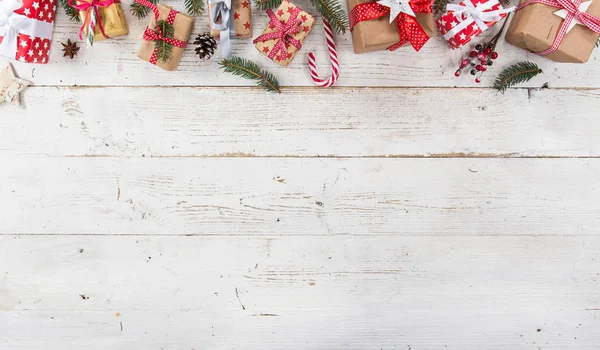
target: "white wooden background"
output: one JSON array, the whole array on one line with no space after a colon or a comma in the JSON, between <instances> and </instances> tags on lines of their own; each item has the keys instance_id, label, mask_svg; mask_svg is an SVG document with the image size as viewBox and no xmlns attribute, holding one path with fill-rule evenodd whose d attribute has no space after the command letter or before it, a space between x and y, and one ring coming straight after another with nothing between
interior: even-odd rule
<instances>
[{"instance_id":1,"label":"white wooden background","mask_svg":"<svg viewBox=\"0 0 600 350\"><path fill-rule=\"evenodd\" d=\"M219 72L217 58L201 63L189 48L178 71L167 73L137 59L136 53L146 21L128 17L131 35L84 48L74 61L63 59L59 42L76 38L77 26L60 13L55 28L51 64L40 66L14 64L18 75L36 83L22 95L24 107L0 106L0 348L9 350L50 349L72 350L275 349L503 349L600 349L600 65L597 52L586 65L554 64L500 42L500 57L478 87L467 76L457 80L452 73L463 52L451 52L439 36L417 54L410 50L353 55L349 34L337 36L343 75L334 89L314 88L306 70L306 53L315 49L323 72L328 69L322 26L318 25L289 69L281 68L260 55L249 41L234 41L234 54L256 60L279 77L284 89L281 95L268 94L244 80ZM487 87L498 70L523 58L538 62L546 73L517 89L500 94ZM266 26L266 15L254 9L255 37ZM207 18L197 18L194 34L207 31ZM299 5L314 12L307 0L298 0ZM182 1L167 3L182 9Z\"/></svg>"}]
</instances>

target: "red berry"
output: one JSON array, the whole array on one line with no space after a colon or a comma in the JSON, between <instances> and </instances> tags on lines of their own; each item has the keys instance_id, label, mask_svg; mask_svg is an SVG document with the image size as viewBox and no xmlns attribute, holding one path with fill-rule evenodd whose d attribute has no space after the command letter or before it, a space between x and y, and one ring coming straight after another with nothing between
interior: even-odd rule
<instances>
[{"instance_id":1,"label":"red berry","mask_svg":"<svg viewBox=\"0 0 600 350\"><path fill-rule=\"evenodd\" d=\"M499 55L498 54L497 52L492 52L491 54L491 58L493 59L497 59Z\"/></svg>"},{"instance_id":2,"label":"red berry","mask_svg":"<svg viewBox=\"0 0 600 350\"><path fill-rule=\"evenodd\" d=\"M483 65L482 65L480 70L483 72L485 72L487 69L487 67Z\"/></svg>"},{"instance_id":3,"label":"red berry","mask_svg":"<svg viewBox=\"0 0 600 350\"><path fill-rule=\"evenodd\" d=\"M457 78L458 77L462 74L461 73L458 69L457 72L456 70L454 74Z\"/></svg>"},{"instance_id":4,"label":"red berry","mask_svg":"<svg viewBox=\"0 0 600 350\"><path fill-rule=\"evenodd\" d=\"M474 57L477 56L477 52L475 51L471 51L469 55L470 57Z\"/></svg>"},{"instance_id":5,"label":"red berry","mask_svg":"<svg viewBox=\"0 0 600 350\"><path fill-rule=\"evenodd\" d=\"M487 47L489 48L487 48L483 51L486 55L491 53L491 48Z\"/></svg>"},{"instance_id":6,"label":"red berry","mask_svg":"<svg viewBox=\"0 0 600 350\"><path fill-rule=\"evenodd\" d=\"M476 78L475 81L476 83L480 83L481 82L480 78Z\"/></svg>"},{"instance_id":7,"label":"red berry","mask_svg":"<svg viewBox=\"0 0 600 350\"><path fill-rule=\"evenodd\" d=\"M469 62L469 61L468 59L464 59L461 61L461 65L463 66L467 66Z\"/></svg>"},{"instance_id":8,"label":"red berry","mask_svg":"<svg viewBox=\"0 0 600 350\"><path fill-rule=\"evenodd\" d=\"M476 65L475 68L477 71L482 71L482 66L480 65Z\"/></svg>"},{"instance_id":9,"label":"red berry","mask_svg":"<svg viewBox=\"0 0 600 350\"><path fill-rule=\"evenodd\" d=\"M487 59L487 58L485 54L482 53L477 56L480 61L488 60Z\"/></svg>"}]
</instances>

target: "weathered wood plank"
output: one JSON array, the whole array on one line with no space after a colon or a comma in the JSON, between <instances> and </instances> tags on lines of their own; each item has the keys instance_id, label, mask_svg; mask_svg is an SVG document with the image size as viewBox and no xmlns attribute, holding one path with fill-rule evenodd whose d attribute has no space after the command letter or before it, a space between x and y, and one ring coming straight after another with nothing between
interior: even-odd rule
<instances>
[{"instance_id":1,"label":"weathered wood plank","mask_svg":"<svg viewBox=\"0 0 600 350\"><path fill-rule=\"evenodd\" d=\"M335 235L339 234L440 235L597 235L600 219L597 213L600 202L600 188L594 186L600 173L600 159L361 159L209 158L64 158L2 155L0 159L3 169L0 173L0 213L0 234L32 233L71 234L216 234Z\"/></svg>"},{"instance_id":2,"label":"weathered wood plank","mask_svg":"<svg viewBox=\"0 0 600 350\"><path fill-rule=\"evenodd\" d=\"M293 156L324 156L465 157L482 156L499 157L544 156L577 157L600 156L597 137L600 132L600 120L595 111L600 110L600 92L587 90L512 90L503 95L488 90L359 88L349 89L317 90L298 88L276 96L263 94L260 90L241 91L224 88L62 88L30 88L22 95L26 108L4 106L0 126L0 149L21 154L120 156ZM452 101L455 105L446 107L438 101Z\"/></svg>"},{"instance_id":3,"label":"weathered wood plank","mask_svg":"<svg viewBox=\"0 0 600 350\"><path fill-rule=\"evenodd\" d=\"M2 236L0 240L0 308L0 340L10 350L33 349L225 349L290 349L294 348L337 349L456 349L467 350L494 349L595 349L600 343L600 297L597 292L600 287L600 239L596 237L342 237L244 237Z\"/></svg>"},{"instance_id":4,"label":"weathered wood plank","mask_svg":"<svg viewBox=\"0 0 600 350\"><path fill-rule=\"evenodd\" d=\"M127 10L130 33L127 37L119 38L96 44L92 49L83 48L78 58L72 61L62 57L60 42L76 38L79 26L71 21L60 11L55 28L50 65L33 65L16 64L17 73L41 85L138 85L249 86L251 82L220 72L218 66L219 54L209 62L201 62L194 54L191 43L185 54L177 72L165 72L139 60L136 55L147 20L133 18ZM477 86L468 75L458 80L452 75L464 53L460 51L452 52L441 37L434 38L418 54L406 47L394 53L380 52L358 55L354 54L349 34L336 36L339 54L342 65L342 75L337 86ZM501 40L498 49L501 57L485 76L482 86L489 86L498 72L512 63L525 59L539 63L546 73L523 86L539 87L547 81L551 87L600 87L600 82L595 77L600 74L600 63L596 52L586 65L558 64L525 52L510 45ZM255 60L279 77L281 83L286 86L313 86L306 65L308 52L316 50L321 70L325 73L329 68L322 24L319 24L306 42L301 52L289 68L283 68L262 56L253 46L250 40L233 40L234 54ZM253 8L254 37L258 36L266 26L267 18L263 11ZM194 34L208 31L208 16L196 18ZM314 14L313 9L308 0L298 0L297 4ZM179 9L183 9L182 2L167 2ZM132 0L124 0L124 5L127 9ZM494 30L488 30L487 37L493 35Z\"/></svg>"}]
</instances>

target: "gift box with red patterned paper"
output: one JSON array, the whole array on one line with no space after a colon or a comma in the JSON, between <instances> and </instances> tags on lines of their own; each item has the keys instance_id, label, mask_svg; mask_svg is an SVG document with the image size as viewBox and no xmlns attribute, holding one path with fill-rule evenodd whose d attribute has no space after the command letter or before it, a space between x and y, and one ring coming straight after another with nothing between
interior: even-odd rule
<instances>
[{"instance_id":1,"label":"gift box with red patterned paper","mask_svg":"<svg viewBox=\"0 0 600 350\"><path fill-rule=\"evenodd\" d=\"M449 10L436 21L436 25L444 37L448 42L452 49L456 49L461 47L470 42L474 38L503 18L514 8L504 9L498 0L466 0L458 4L447 4L447 10Z\"/></svg>"},{"instance_id":2,"label":"gift box with red patterned paper","mask_svg":"<svg viewBox=\"0 0 600 350\"><path fill-rule=\"evenodd\" d=\"M56 8L56 0L2 0L0 3L0 55L23 62L44 64L48 62ZM7 20L1 20L5 15Z\"/></svg>"}]
</instances>

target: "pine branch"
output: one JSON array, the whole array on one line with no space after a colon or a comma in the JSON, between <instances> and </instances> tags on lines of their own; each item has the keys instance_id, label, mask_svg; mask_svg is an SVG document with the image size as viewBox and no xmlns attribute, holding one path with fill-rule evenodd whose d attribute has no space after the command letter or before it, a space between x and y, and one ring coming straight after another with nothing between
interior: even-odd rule
<instances>
[{"instance_id":1,"label":"pine branch","mask_svg":"<svg viewBox=\"0 0 600 350\"><path fill-rule=\"evenodd\" d=\"M71 21L81 22L80 18L79 17L79 11L68 4L68 0L59 0L61 6Z\"/></svg>"},{"instance_id":2,"label":"pine branch","mask_svg":"<svg viewBox=\"0 0 600 350\"><path fill-rule=\"evenodd\" d=\"M220 63L221 67L225 72L248 79L255 80L257 81L257 85L261 86L266 90L272 92L281 93L281 91L279 83L274 75L261 69L257 64L249 60L235 56L230 59L223 59Z\"/></svg>"},{"instance_id":3,"label":"pine branch","mask_svg":"<svg viewBox=\"0 0 600 350\"><path fill-rule=\"evenodd\" d=\"M204 0L185 0L184 2L187 13L191 16L199 16L203 14L205 9L204 8Z\"/></svg>"},{"instance_id":4,"label":"pine branch","mask_svg":"<svg viewBox=\"0 0 600 350\"><path fill-rule=\"evenodd\" d=\"M151 11L149 8L142 5L134 1L130 6L130 10L134 16L140 19L146 17ZM156 5L158 0L147 0L150 2Z\"/></svg>"},{"instance_id":5,"label":"pine branch","mask_svg":"<svg viewBox=\"0 0 600 350\"><path fill-rule=\"evenodd\" d=\"M501 92L503 92L508 88L520 83L526 82L543 72L536 64L528 61L522 61L511 66L503 70L497 77L493 85L494 88Z\"/></svg>"},{"instance_id":6,"label":"pine branch","mask_svg":"<svg viewBox=\"0 0 600 350\"><path fill-rule=\"evenodd\" d=\"M595 45L596 48L600 47L600 38L599 38Z\"/></svg>"},{"instance_id":7,"label":"pine branch","mask_svg":"<svg viewBox=\"0 0 600 350\"><path fill-rule=\"evenodd\" d=\"M173 47L172 45L168 43L163 40L157 40L154 42L158 61L165 63L170 59ZM160 20L157 24L161 31L163 36L167 38L173 38L174 34L174 27L165 20ZM153 30L157 33L158 35L157 30Z\"/></svg>"},{"instance_id":8,"label":"pine branch","mask_svg":"<svg viewBox=\"0 0 600 350\"><path fill-rule=\"evenodd\" d=\"M331 25L333 31L337 33L345 33L349 25L349 20L347 15L344 9L338 1L339 0L311 0L312 4L326 21Z\"/></svg>"},{"instance_id":9,"label":"pine branch","mask_svg":"<svg viewBox=\"0 0 600 350\"><path fill-rule=\"evenodd\" d=\"M445 12L448 1L449 0L434 0L433 6L433 11L434 15L437 15Z\"/></svg>"},{"instance_id":10,"label":"pine branch","mask_svg":"<svg viewBox=\"0 0 600 350\"><path fill-rule=\"evenodd\" d=\"M258 8L262 10L266 10L270 8L275 8L280 6L283 1L284 0L255 0L254 3Z\"/></svg>"}]
</instances>

